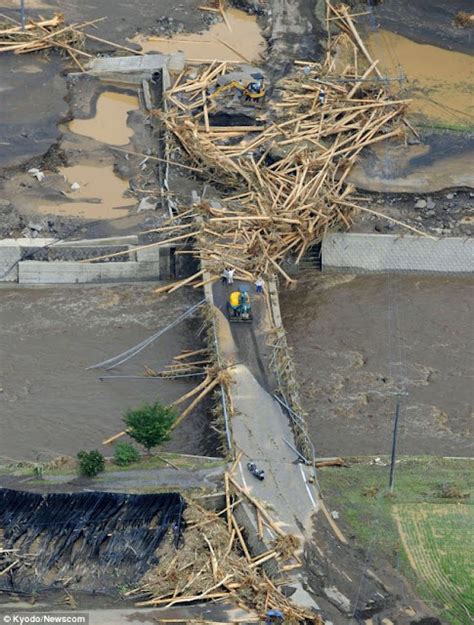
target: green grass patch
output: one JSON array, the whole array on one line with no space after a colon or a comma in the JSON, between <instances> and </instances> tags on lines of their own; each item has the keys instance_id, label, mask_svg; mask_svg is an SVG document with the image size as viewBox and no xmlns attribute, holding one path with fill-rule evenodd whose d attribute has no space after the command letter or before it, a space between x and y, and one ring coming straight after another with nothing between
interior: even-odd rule
<instances>
[{"instance_id":1,"label":"green grass patch","mask_svg":"<svg viewBox=\"0 0 474 625\"><path fill-rule=\"evenodd\" d=\"M433 122L417 122L415 128L420 129L447 130L455 132L471 132L474 130L474 126L472 124L462 123L454 123L439 121Z\"/></svg>"},{"instance_id":2,"label":"green grass patch","mask_svg":"<svg viewBox=\"0 0 474 625\"><path fill-rule=\"evenodd\" d=\"M154 455L142 455L138 461L125 466L119 466L111 459L106 459L104 473L149 470L168 468L173 468L163 460L167 460L181 469L195 470L208 469L221 466L225 463L225 459L215 458L217 459L195 456L189 456L176 453L163 452L158 454L164 459L162 459ZM41 472L44 477L53 476L61 476L68 477L77 475L77 463L75 459L69 458L58 466L50 467L47 465L36 465L33 463L23 463L0 466L0 475L29 476L36 475L35 471L35 467L41 467Z\"/></svg>"},{"instance_id":3,"label":"green grass patch","mask_svg":"<svg viewBox=\"0 0 474 625\"><path fill-rule=\"evenodd\" d=\"M474 461L422 457L424 458L403 458L396 468L394 494L388 492L389 467L371 464L367 461L355 463L349 468L323 468L319 470L319 479L328 507L339 511L347 533L352 536L360 547L383 555L395 566L400 565L403 573L414 581L419 592L428 602L435 602L446 621L454 625L464 625L469 622L468 613L474 607L468 603L473 583L471 563L474 559L474 553L467 554L468 533L474 526ZM435 510L431 516L426 511Z\"/></svg>"}]
</instances>

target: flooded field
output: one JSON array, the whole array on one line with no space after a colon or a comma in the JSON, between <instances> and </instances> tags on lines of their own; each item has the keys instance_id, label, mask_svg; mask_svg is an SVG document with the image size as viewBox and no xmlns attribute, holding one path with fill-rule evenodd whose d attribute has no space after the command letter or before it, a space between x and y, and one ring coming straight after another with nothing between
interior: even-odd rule
<instances>
[{"instance_id":1,"label":"flooded field","mask_svg":"<svg viewBox=\"0 0 474 625\"><path fill-rule=\"evenodd\" d=\"M467 277L449 277L364 275L356 276L336 274L314 275L302 277L295 290L282 292L282 311L290 343L293 347L305 407L309 414L310 432L319 456L386 454L390 452L392 425L398 391L407 392L402 398L399 454L471 455L473 450L472 433L473 368L472 351L472 308L474 280Z\"/></svg>"},{"instance_id":2,"label":"flooded field","mask_svg":"<svg viewBox=\"0 0 474 625\"><path fill-rule=\"evenodd\" d=\"M45 202L38 205L37 210L44 214L72 215L93 219L113 219L127 214L127 207L134 204L133 199L127 199L122 196L128 188L128 181L119 178L113 171L113 166L74 165L76 166L60 168L59 172L64 176L67 182L68 190L65 194L72 201L60 202ZM75 191L70 188L74 183L78 183L81 187Z\"/></svg>"},{"instance_id":3,"label":"flooded field","mask_svg":"<svg viewBox=\"0 0 474 625\"><path fill-rule=\"evenodd\" d=\"M165 402L171 402L193 386L185 380L165 381L156 379L138 380L97 380L104 371L94 370L86 371L86 367L122 352L166 325L196 301L196 293L175 293L170 297L153 294L154 285L121 285L112 287L96 286L92 287L0 289L0 462L8 460L42 460L62 454L73 455L83 448L97 448L110 455L112 449L100 447L102 440L123 429L122 416L127 409L159 397ZM195 334L199 322L185 322L169 332L135 358L109 374L143 375L145 365L159 370L183 349L191 349L198 343ZM206 415L201 411L182 423L165 448L190 453L202 453L206 451L208 432Z\"/></svg>"},{"instance_id":4,"label":"flooded field","mask_svg":"<svg viewBox=\"0 0 474 625\"><path fill-rule=\"evenodd\" d=\"M403 90L403 96L413 99L408 110L419 122L420 117L455 125L473 126L474 116L474 57L469 55L447 50L430 45L422 45L393 32L378 30L369 35L367 42L374 59L379 58L379 67L383 74L394 78L401 77L401 85L395 81L390 82L393 91Z\"/></svg>"},{"instance_id":5,"label":"flooded field","mask_svg":"<svg viewBox=\"0 0 474 625\"><path fill-rule=\"evenodd\" d=\"M255 17L236 9L226 8L227 25L224 21L214 24L206 31L201 33L185 34L180 33L170 38L152 36L148 37L137 36L133 41L139 44L146 53L153 52L170 53L180 51L184 52L187 58L192 61L201 60L205 61L212 60L236 62L256 62L265 49L265 42Z\"/></svg>"},{"instance_id":6,"label":"flooded field","mask_svg":"<svg viewBox=\"0 0 474 625\"><path fill-rule=\"evenodd\" d=\"M135 110L140 106L136 96L115 92L102 92L97 99L95 115L89 119L75 119L70 122L68 126L70 131L74 133L92 138L100 142L118 146L128 144L133 134L133 130L127 125L128 112Z\"/></svg>"}]
</instances>

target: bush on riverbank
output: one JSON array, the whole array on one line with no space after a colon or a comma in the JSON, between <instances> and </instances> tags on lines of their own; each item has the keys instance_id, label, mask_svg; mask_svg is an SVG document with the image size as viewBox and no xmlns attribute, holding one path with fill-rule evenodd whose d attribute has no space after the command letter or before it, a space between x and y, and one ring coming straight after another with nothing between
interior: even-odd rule
<instances>
[{"instance_id":1,"label":"bush on riverbank","mask_svg":"<svg viewBox=\"0 0 474 625\"><path fill-rule=\"evenodd\" d=\"M176 418L177 414L174 408L170 406L163 406L158 400L153 404L144 404L138 408L127 411L123 419L127 427L127 433L140 444L144 446L148 454L152 448L169 439L169 433Z\"/></svg>"},{"instance_id":2,"label":"bush on riverbank","mask_svg":"<svg viewBox=\"0 0 474 625\"><path fill-rule=\"evenodd\" d=\"M105 460L103 455L97 450L93 450L88 452L82 449L77 455L79 463L79 471L80 475L88 477L94 477L96 476L105 469Z\"/></svg>"},{"instance_id":3,"label":"bush on riverbank","mask_svg":"<svg viewBox=\"0 0 474 625\"><path fill-rule=\"evenodd\" d=\"M138 462L140 458L140 455L137 449L130 443L125 441L121 441L115 446L114 451L114 461L116 465L122 466L126 466L132 463Z\"/></svg>"}]
</instances>

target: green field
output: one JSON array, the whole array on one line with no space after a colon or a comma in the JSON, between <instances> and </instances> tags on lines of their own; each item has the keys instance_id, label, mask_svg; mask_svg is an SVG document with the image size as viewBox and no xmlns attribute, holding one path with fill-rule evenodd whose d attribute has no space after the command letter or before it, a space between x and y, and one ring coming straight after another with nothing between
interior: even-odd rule
<instances>
[{"instance_id":1,"label":"green field","mask_svg":"<svg viewBox=\"0 0 474 625\"><path fill-rule=\"evenodd\" d=\"M397 466L395 491L393 495L388 492L388 466L378 466L367 462L355 463L349 468L327 468L319 470L319 481L328 506L341 512L341 522L361 547L382 553L394 566L400 566L403 573L413 581L420 596L437 609L446 622L452 625L467 625L473 622L474 608L474 579L473 575L474 551L474 461L427 458L403 459Z\"/></svg>"},{"instance_id":2,"label":"green field","mask_svg":"<svg viewBox=\"0 0 474 625\"><path fill-rule=\"evenodd\" d=\"M471 622L468 617L474 615L474 528L472 506L451 504L430 504L404 504L394 507L394 515L404 550L410 564L417 576L419 586L425 596L433 597L437 604L444 609L444 613L451 623L458 625Z\"/></svg>"}]
</instances>

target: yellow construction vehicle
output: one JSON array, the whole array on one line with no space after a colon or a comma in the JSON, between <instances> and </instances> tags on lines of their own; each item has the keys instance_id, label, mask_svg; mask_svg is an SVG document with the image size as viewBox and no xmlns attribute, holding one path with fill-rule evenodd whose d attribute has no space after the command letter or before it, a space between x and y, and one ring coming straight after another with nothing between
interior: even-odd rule
<instances>
[{"instance_id":1,"label":"yellow construction vehicle","mask_svg":"<svg viewBox=\"0 0 474 625\"><path fill-rule=\"evenodd\" d=\"M236 89L249 101L259 101L265 96L266 90L264 86L264 76L260 73L255 73L250 76L254 79L245 83L239 80L231 80L228 82L217 87L215 91L209 96L212 98L229 90Z\"/></svg>"}]
</instances>

